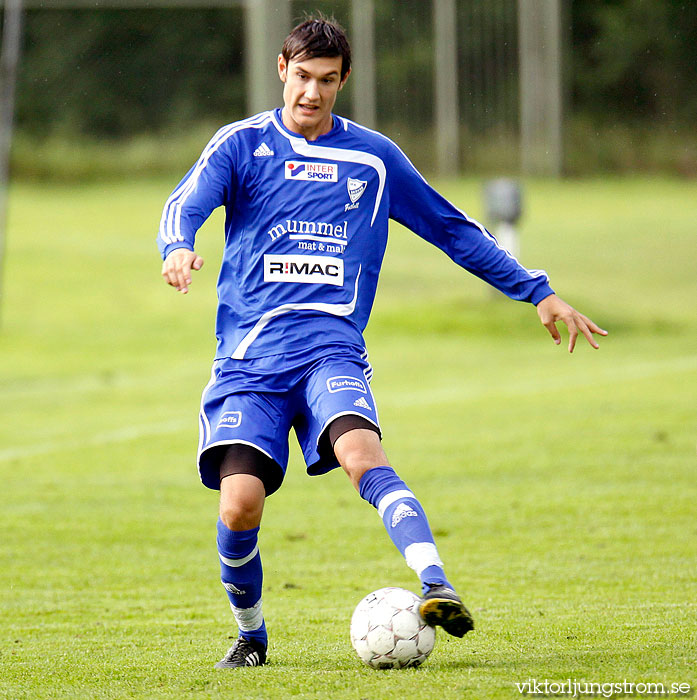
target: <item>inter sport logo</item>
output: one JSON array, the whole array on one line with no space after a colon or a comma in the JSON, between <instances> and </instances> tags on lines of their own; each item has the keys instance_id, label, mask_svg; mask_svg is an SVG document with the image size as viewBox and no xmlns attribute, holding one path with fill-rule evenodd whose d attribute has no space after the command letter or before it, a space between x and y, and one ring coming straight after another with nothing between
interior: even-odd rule
<instances>
[{"instance_id":1,"label":"inter sport logo","mask_svg":"<svg viewBox=\"0 0 697 700\"><path fill-rule=\"evenodd\" d=\"M264 282L285 282L327 284L338 286L343 286L344 278L344 264L342 259L333 257L306 255L264 255Z\"/></svg>"},{"instance_id":2,"label":"inter sport logo","mask_svg":"<svg viewBox=\"0 0 697 700\"><path fill-rule=\"evenodd\" d=\"M289 180L308 181L338 182L338 165L334 163L321 163L302 161L285 161L285 179Z\"/></svg>"},{"instance_id":3,"label":"inter sport logo","mask_svg":"<svg viewBox=\"0 0 697 700\"><path fill-rule=\"evenodd\" d=\"M330 393L334 393L345 390L352 390L361 392L367 394L366 386L363 381L354 377L346 376L338 376L327 379L327 388Z\"/></svg>"}]
</instances>

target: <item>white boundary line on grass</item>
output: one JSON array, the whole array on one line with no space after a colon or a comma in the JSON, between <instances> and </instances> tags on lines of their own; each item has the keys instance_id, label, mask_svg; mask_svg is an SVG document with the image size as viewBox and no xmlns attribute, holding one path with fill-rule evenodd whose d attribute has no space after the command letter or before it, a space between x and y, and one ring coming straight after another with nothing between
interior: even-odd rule
<instances>
[{"instance_id":1,"label":"white boundary line on grass","mask_svg":"<svg viewBox=\"0 0 697 700\"><path fill-rule=\"evenodd\" d=\"M470 400L487 396L501 395L505 396L540 394L560 389L585 388L605 384L610 380L614 383L641 379L697 369L697 356L685 356L656 362L645 362L602 370L591 377L546 381L543 385L533 379L491 388L476 388L464 386L450 386L442 389L402 392L394 391L380 399L381 405L417 406L434 405L449 400ZM127 426L113 431L98 433L79 440L54 440L32 445L11 447L0 450L0 463L9 461L59 452L128 442L145 437L174 433L195 426L195 420L188 418L156 423Z\"/></svg>"},{"instance_id":2,"label":"white boundary line on grass","mask_svg":"<svg viewBox=\"0 0 697 700\"><path fill-rule=\"evenodd\" d=\"M140 438L173 433L195 426L195 419L185 419L178 419L165 422L133 426L129 426L112 431L100 433L81 439L49 441L29 446L13 447L0 450L0 463L13 460L90 447L101 447L105 445L129 442Z\"/></svg>"},{"instance_id":3,"label":"white boundary line on grass","mask_svg":"<svg viewBox=\"0 0 697 700\"><path fill-rule=\"evenodd\" d=\"M81 375L71 375L60 377L46 377L19 381L17 380L0 383L0 397L4 400L16 400L42 398L48 395L75 395L86 393L143 387L147 381L151 385L169 383L175 375L179 379L201 379L201 388L208 379L209 372L202 373L199 368L193 369L188 365L172 368L165 372L153 373L132 373L116 372L112 375L108 373L93 373Z\"/></svg>"},{"instance_id":4,"label":"white boundary line on grass","mask_svg":"<svg viewBox=\"0 0 697 700\"><path fill-rule=\"evenodd\" d=\"M431 406L450 401L464 401L496 396L540 395L546 393L572 389L589 389L594 387L646 379L664 375L697 370L697 356L684 356L655 362L641 362L634 364L600 368L581 375L570 376L566 374L552 378L547 377L542 381L538 378L529 378L519 381L512 381L492 386L477 386L478 379L473 376L473 383L469 384L466 379L461 383L455 383L429 390L428 388L402 391L394 390L379 400L379 405L402 406Z\"/></svg>"}]
</instances>

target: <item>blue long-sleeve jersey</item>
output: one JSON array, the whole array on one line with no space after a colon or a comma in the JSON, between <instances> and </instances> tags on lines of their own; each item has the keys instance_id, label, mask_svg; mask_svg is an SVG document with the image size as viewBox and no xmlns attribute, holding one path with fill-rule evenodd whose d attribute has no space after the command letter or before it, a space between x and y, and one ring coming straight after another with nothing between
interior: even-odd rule
<instances>
[{"instance_id":1,"label":"blue long-sleeve jersey","mask_svg":"<svg viewBox=\"0 0 697 700\"><path fill-rule=\"evenodd\" d=\"M237 359L268 356L332 342L364 347L362 333L369 319L387 241L388 221L391 217L444 251L457 263L512 298L535 303L553 293L544 271L525 269L480 225L433 190L391 139L335 115L332 130L311 142L285 128L279 108L221 128L213 137L198 160L170 196L164 208L157 242L163 258L176 248L194 249L195 233L216 207L226 207L224 254L218 282L217 357Z\"/></svg>"}]
</instances>

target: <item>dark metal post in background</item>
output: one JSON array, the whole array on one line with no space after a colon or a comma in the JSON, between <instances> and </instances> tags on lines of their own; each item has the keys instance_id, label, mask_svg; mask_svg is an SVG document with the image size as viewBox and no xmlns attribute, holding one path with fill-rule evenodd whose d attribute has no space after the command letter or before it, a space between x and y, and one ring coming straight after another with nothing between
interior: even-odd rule
<instances>
[{"instance_id":1,"label":"dark metal post in background","mask_svg":"<svg viewBox=\"0 0 697 700\"><path fill-rule=\"evenodd\" d=\"M14 105L15 91L22 36L22 0L5 0L2 37L2 45L0 51L0 310L2 298L4 261L6 245L5 241L10 155L14 117Z\"/></svg>"},{"instance_id":2,"label":"dark metal post in background","mask_svg":"<svg viewBox=\"0 0 697 700\"><path fill-rule=\"evenodd\" d=\"M352 0L351 7L351 38L353 59L352 63L353 67L351 79L352 85L352 96L353 118L359 123L372 129L376 128L376 107L375 46L374 32L375 16L374 0Z\"/></svg>"},{"instance_id":3,"label":"dark metal post in background","mask_svg":"<svg viewBox=\"0 0 697 700\"><path fill-rule=\"evenodd\" d=\"M521 156L523 173L530 174L559 176L562 172L563 159L562 146L562 53L561 0L518 0L520 79L521 141Z\"/></svg>"},{"instance_id":4,"label":"dark metal post in background","mask_svg":"<svg viewBox=\"0 0 697 700\"><path fill-rule=\"evenodd\" d=\"M245 52L247 84L248 110L252 115L281 105L282 86L279 80L277 69L277 58L281 50L283 42L291 27L291 9L290 0L245 0L245 28L246 48Z\"/></svg>"},{"instance_id":5,"label":"dark metal post in background","mask_svg":"<svg viewBox=\"0 0 697 700\"><path fill-rule=\"evenodd\" d=\"M435 121L437 161L439 175L456 175L459 169L459 119L457 41L457 16L455 0L432 0L433 9L434 27L433 33L434 55Z\"/></svg>"}]
</instances>

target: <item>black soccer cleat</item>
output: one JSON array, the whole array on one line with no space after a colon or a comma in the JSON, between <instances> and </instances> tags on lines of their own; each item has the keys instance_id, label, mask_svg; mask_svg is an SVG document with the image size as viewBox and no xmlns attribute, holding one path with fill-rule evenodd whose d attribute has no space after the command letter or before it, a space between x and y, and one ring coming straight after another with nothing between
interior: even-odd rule
<instances>
[{"instance_id":1,"label":"black soccer cleat","mask_svg":"<svg viewBox=\"0 0 697 700\"><path fill-rule=\"evenodd\" d=\"M221 661L215 664L215 669L225 669L246 667L259 666L264 665L266 661L266 646L255 640L248 640L240 636L235 642Z\"/></svg>"},{"instance_id":2,"label":"black soccer cleat","mask_svg":"<svg viewBox=\"0 0 697 700\"><path fill-rule=\"evenodd\" d=\"M472 617L457 594L449 587L439 584L431 584L429 590L423 597L419 609L419 613L426 623L431 626L441 626L448 634L458 637L462 637L468 632L474 629L474 622Z\"/></svg>"}]
</instances>

